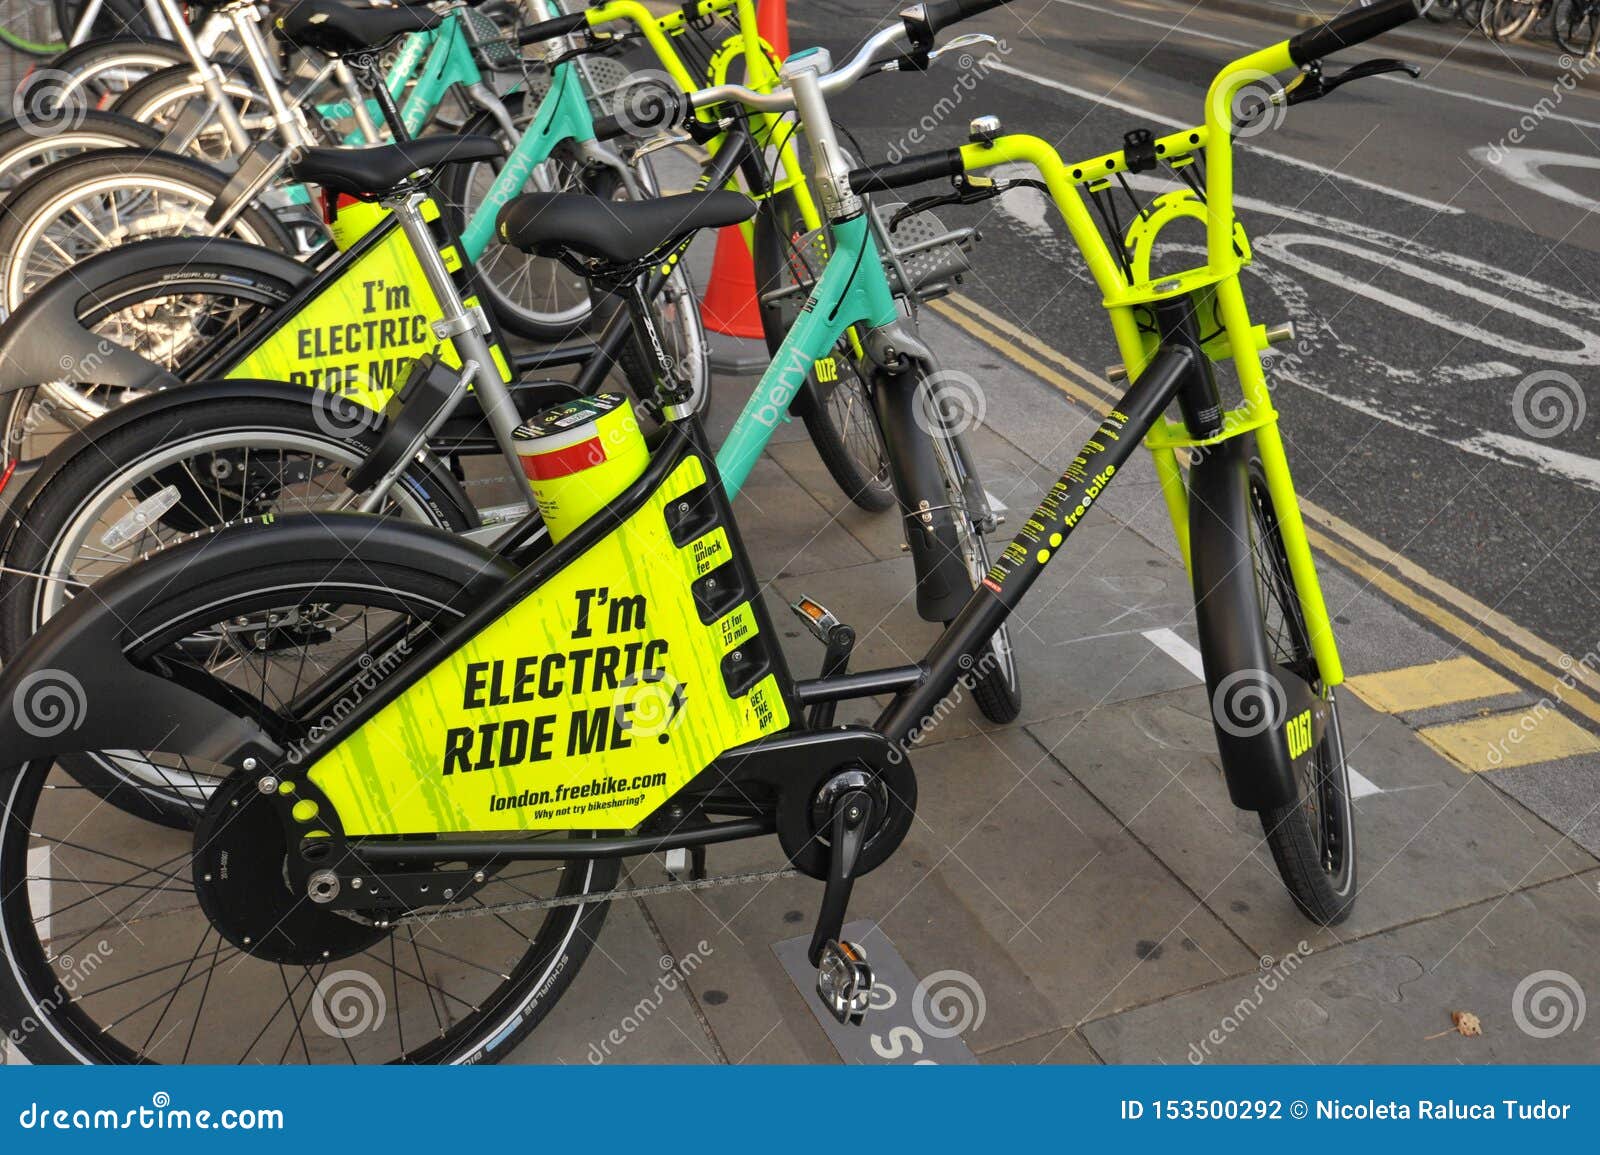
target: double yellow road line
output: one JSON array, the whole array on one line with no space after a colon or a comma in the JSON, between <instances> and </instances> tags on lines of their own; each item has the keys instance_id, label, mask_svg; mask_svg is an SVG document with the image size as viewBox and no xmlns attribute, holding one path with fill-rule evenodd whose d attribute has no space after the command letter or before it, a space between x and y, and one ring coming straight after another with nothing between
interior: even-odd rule
<instances>
[{"instance_id":1,"label":"double yellow road line","mask_svg":"<svg viewBox=\"0 0 1600 1155\"><path fill-rule=\"evenodd\" d=\"M1301 507L1312 547L1371 587L1427 621L1465 648L1529 686L1539 696L1600 726L1600 674L1578 656L1568 655L1511 619L1440 578L1302 496ZM956 294L929 304L936 314L1098 415L1120 398L1118 393L1098 374L965 296ZM1452 727L1430 727L1423 736L1466 769L1492 769L1492 765L1468 765L1458 749L1464 736L1471 745L1479 736L1444 732ZM1575 726L1553 756L1600 750L1600 739ZM1481 718L1465 725L1492 730L1521 716L1515 713L1498 718ZM1462 678L1462 693L1483 680ZM1442 697L1432 704L1469 699ZM1434 670L1435 675L1449 676L1450 671Z\"/></svg>"}]
</instances>

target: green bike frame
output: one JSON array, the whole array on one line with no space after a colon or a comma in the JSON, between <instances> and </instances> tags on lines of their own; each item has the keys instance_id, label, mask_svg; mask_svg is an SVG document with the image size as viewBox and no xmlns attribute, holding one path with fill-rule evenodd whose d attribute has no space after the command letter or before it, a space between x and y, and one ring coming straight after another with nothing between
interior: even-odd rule
<instances>
[{"instance_id":1,"label":"green bike frame","mask_svg":"<svg viewBox=\"0 0 1600 1155\"><path fill-rule=\"evenodd\" d=\"M730 495L739 491L779 424L788 419L789 406L816 363L832 355L839 339L858 325L870 330L890 324L898 318L898 310L865 211L852 219L832 224L833 246L822 274L716 456L717 468Z\"/></svg>"}]
</instances>

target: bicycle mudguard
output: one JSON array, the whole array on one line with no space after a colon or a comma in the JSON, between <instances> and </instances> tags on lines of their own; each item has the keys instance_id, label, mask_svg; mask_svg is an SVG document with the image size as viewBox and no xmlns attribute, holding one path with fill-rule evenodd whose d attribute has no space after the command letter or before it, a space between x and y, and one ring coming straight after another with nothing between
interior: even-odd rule
<instances>
[{"instance_id":1,"label":"bicycle mudguard","mask_svg":"<svg viewBox=\"0 0 1600 1155\"><path fill-rule=\"evenodd\" d=\"M148 285L151 270L169 268L186 280L214 279L221 285L238 278L240 270L282 281L292 290L309 280L313 271L280 253L238 240L204 238L158 238L100 253L35 291L0 328L0 394L74 377L121 389L161 389L181 382L164 366L84 327L79 317L93 312L99 302L114 300L121 284L135 276Z\"/></svg>"},{"instance_id":2,"label":"bicycle mudguard","mask_svg":"<svg viewBox=\"0 0 1600 1155\"><path fill-rule=\"evenodd\" d=\"M728 750L788 727L793 690L777 633L769 620L713 466L687 436L670 437L639 481L528 571L536 583L468 639L407 682L392 684L325 746L291 759L331 808L322 812L342 836L634 828Z\"/></svg>"},{"instance_id":3,"label":"bicycle mudguard","mask_svg":"<svg viewBox=\"0 0 1600 1155\"><path fill-rule=\"evenodd\" d=\"M156 751L237 767L245 756L274 759L282 747L228 702L226 688L182 672L135 666L124 651L136 643L126 625L151 605L181 589L250 572L269 544L273 556L336 559L357 553L374 561L391 560L416 568L438 555L442 574L480 573L484 581L461 592L466 605L509 577L510 567L485 551L449 534L384 519L350 515L329 519L310 515L234 526L172 547L95 585L95 597L79 597L50 619L0 673L0 747L6 767L37 759L108 749Z\"/></svg>"},{"instance_id":4,"label":"bicycle mudguard","mask_svg":"<svg viewBox=\"0 0 1600 1155\"><path fill-rule=\"evenodd\" d=\"M1221 761L1232 802L1240 808L1260 811L1292 804L1300 797L1296 774L1314 757L1329 717L1326 702L1298 672L1274 662L1261 627L1256 569L1250 543L1254 533L1248 483L1249 438L1236 437L1208 446L1190 470L1190 549L1198 631L1209 702Z\"/></svg>"}]
</instances>

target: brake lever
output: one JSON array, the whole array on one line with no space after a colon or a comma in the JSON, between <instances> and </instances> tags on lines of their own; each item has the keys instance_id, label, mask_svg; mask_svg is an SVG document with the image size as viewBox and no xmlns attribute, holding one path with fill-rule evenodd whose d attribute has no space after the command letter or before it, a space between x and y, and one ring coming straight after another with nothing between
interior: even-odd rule
<instances>
[{"instance_id":1,"label":"brake lever","mask_svg":"<svg viewBox=\"0 0 1600 1155\"><path fill-rule=\"evenodd\" d=\"M947 54L983 45L998 47L998 41L992 34L968 33L956 37L945 45L925 51L917 48L883 64L877 71L926 71L935 62Z\"/></svg>"},{"instance_id":2,"label":"brake lever","mask_svg":"<svg viewBox=\"0 0 1600 1155\"><path fill-rule=\"evenodd\" d=\"M892 215L888 227L890 234L895 233L904 220L935 208L947 205L971 205L993 198L1012 188L1029 186L1048 192L1048 188L1040 180L1022 179L1010 181L995 181L990 178L961 174L951 178L955 191L920 198L905 205Z\"/></svg>"},{"instance_id":3,"label":"brake lever","mask_svg":"<svg viewBox=\"0 0 1600 1155\"><path fill-rule=\"evenodd\" d=\"M1320 61L1313 61L1302 71L1301 76L1286 89L1279 100L1286 106L1292 106L1320 98L1353 81L1395 72L1405 72L1414 79L1420 78L1420 68L1408 62L1390 58L1378 58L1356 64L1334 77L1324 76Z\"/></svg>"}]
</instances>

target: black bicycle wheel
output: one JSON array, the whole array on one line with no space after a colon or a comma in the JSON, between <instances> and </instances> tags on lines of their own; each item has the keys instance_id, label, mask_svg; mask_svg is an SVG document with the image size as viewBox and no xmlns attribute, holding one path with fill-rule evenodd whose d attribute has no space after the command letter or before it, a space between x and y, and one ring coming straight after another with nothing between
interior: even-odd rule
<instances>
[{"instance_id":1,"label":"black bicycle wheel","mask_svg":"<svg viewBox=\"0 0 1600 1155\"><path fill-rule=\"evenodd\" d=\"M12 312L33 289L94 255L121 244L159 237L210 232L204 216L228 183L225 174L189 158L162 152L145 154L100 150L69 158L32 177L14 191L0 211L0 305ZM256 204L246 208L223 234L290 254L294 248L288 233L270 212Z\"/></svg>"},{"instance_id":2,"label":"black bicycle wheel","mask_svg":"<svg viewBox=\"0 0 1600 1155\"><path fill-rule=\"evenodd\" d=\"M1300 798L1289 806L1261 811L1259 818L1275 863L1292 898L1305 916L1320 925L1335 925L1348 918L1356 898L1357 878L1354 825L1348 774L1335 700L1318 675L1301 606L1294 588L1278 520L1259 461L1253 460L1250 467L1251 549L1260 619L1274 665L1294 672L1326 695L1330 716L1324 735L1299 782Z\"/></svg>"},{"instance_id":3,"label":"black bicycle wheel","mask_svg":"<svg viewBox=\"0 0 1600 1155\"><path fill-rule=\"evenodd\" d=\"M143 269L95 288L80 299L77 320L87 331L162 366L180 379L190 379L201 358L244 332L266 312L283 304L312 274L304 267L296 278L267 275L227 262L218 246L218 261L190 261L177 268L169 264ZM139 393L93 381L92 351L80 373L69 367L60 379L14 393L5 426L6 444L13 457L27 462L42 459L71 432L135 397Z\"/></svg>"},{"instance_id":4,"label":"black bicycle wheel","mask_svg":"<svg viewBox=\"0 0 1600 1155\"><path fill-rule=\"evenodd\" d=\"M1600 36L1600 7L1590 0L1556 0L1552 18L1553 34L1559 46L1566 52L1578 57L1587 58L1593 54Z\"/></svg>"},{"instance_id":5,"label":"black bicycle wheel","mask_svg":"<svg viewBox=\"0 0 1600 1155\"><path fill-rule=\"evenodd\" d=\"M0 662L10 660L44 624L90 588L178 540L239 520L340 508L349 497L345 479L373 451L378 435L364 426L338 427L327 411L308 403L241 397L162 408L83 444L74 456L47 461L48 480L19 518L0 578ZM195 798L206 798L216 785L152 765L134 751L73 756L62 761L79 785L148 821L182 828L195 819ZM383 513L459 534L476 525L476 516L445 467L431 456L413 463L392 492Z\"/></svg>"},{"instance_id":6,"label":"black bicycle wheel","mask_svg":"<svg viewBox=\"0 0 1600 1155\"><path fill-rule=\"evenodd\" d=\"M832 355L815 362L794 403L830 476L853 504L872 513L890 509L895 501L887 451L875 416L868 386L846 337L841 339ZM755 268L762 326L769 352L776 354L826 262L826 233L816 237L807 232L792 196L783 192L764 201L755 226Z\"/></svg>"},{"instance_id":7,"label":"black bicycle wheel","mask_svg":"<svg viewBox=\"0 0 1600 1155\"><path fill-rule=\"evenodd\" d=\"M58 131L42 134L36 121L22 117L0 125L0 195L6 194L25 180L60 160L98 149L121 148L149 151L159 149L163 137L157 130L109 112L89 110L72 113Z\"/></svg>"},{"instance_id":8,"label":"black bicycle wheel","mask_svg":"<svg viewBox=\"0 0 1600 1155\"><path fill-rule=\"evenodd\" d=\"M512 1050L554 1006L582 965L606 915L601 895L616 883L618 863L577 860L498 865L458 910L483 914L386 927L351 922L290 891L283 874L286 838L251 783L241 785L242 804L203 846L196 834L153 828L109 807L95 805L46 759L0 771L0 914L6 959L0 978L0 1021L37 1023L18 1042L32 1063L242 1063L495 1062ZM142 607L126 606L131 662L223 683L231 708L285 735L303 734L314 721L295 713L309 646L318 662L343 661L347 668L386 668L398 645L413 655L508 574L485 554L421 545L405 562L351 557L352 537L329 532L326 546L302 543L306 556L285 559L269 528L244 527L261 538L235 568ZM488 913L490 905L576 898L573 905ZM241 657L229 667L196 658L237 645ZM226 831L227 872L218 879L216 838ZM253 880L247 901L237 894L243 876Z\"/></svg>"}]
</instances>

